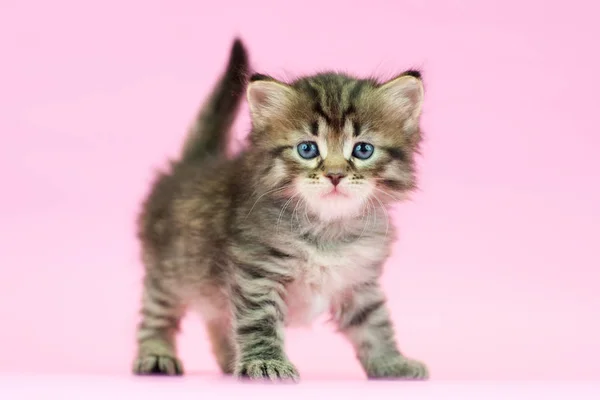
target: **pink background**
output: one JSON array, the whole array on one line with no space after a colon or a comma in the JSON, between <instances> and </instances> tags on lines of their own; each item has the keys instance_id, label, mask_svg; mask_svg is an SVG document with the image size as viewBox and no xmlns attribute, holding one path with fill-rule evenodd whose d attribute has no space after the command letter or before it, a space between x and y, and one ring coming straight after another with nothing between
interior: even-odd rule
<instances>
[{"instance_id":1,"label":"pink background","mask_svg":"<svg viewBox=\"0 0 600 400\"><path fill-rule=\"evenodd\" d=\"M600 8L596 1L488 0L423 0L348 2L304 0L284 6L282 1L182 0L154 1L1 0L0 7L0 132L3 144L0 148L0 257L0 372L128 374L133 354L141 272L133 221L154 169L177 152L193 114L223 68L231 40L236 33L245 39L257 70L285 77L327 68L387 76L408 67L422 67L427 85L424 125L427 136L421 167L421 190L410 203L398 207L396 215L402 234L384 278L400 341L406 353L429 362L433 379L600 379L600 169L598 123ZM363 377L348 344L320 322L311 330L289 330L288 350L304 377ZM215 374L216 370L200 323L193 316L185 321L180 352L189 372ZM236 129L241 138L249 128L245 108Z\"/></svg>"}]
</instances>

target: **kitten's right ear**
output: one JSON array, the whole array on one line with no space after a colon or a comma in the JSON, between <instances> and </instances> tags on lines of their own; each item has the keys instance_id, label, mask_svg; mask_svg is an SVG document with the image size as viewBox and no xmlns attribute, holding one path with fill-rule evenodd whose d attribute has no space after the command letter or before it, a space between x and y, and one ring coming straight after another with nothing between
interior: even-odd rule
<instances>
[{"instance_id":1,"label":"kitten's right ear","mask_svg":"<svg viewBox=\"0 0 600 400\"><path fill-rule=\"evenodd\" d=\"M256 74L251 77L247 90L247 98L253 122L259 126L264 124L270 119L277 115L280 115L288 106L293 95L293 91L289 86L264 75L260 75Z\"/></svg>"}]
</instances>

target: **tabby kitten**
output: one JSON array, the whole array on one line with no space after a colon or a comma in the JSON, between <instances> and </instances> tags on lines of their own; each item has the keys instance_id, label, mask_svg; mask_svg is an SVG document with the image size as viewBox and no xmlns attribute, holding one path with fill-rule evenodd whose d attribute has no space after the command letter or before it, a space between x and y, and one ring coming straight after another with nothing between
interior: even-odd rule
<instances>
[{"instance_id":1,"label":"tabby kitten","mask_svg":"<svg viewBox=\"0 0 600 400\"><path fill-rule=\"evenodd\" d=\"M247 84L248 56L240 40L234 41L227 70L202 109L186 141L181 158L156 179L139 218L139 235L145 271L141 317L137 334L138 354L133 367L135 374L182 375L183 367L177 356L175 338L181 319L189 308L199 312L204 319L217 362L224 373L257 379L297 379L299 374L284 352L284 326L306 324L327 310L341 333L351 342L368 378L426 379L428 374L425 364L406 357L398 350L384 295L378 281L394 238L394 232L386 208L416 187L414 158L420 142L419 119L424 92L419 72L408 71L385 83L334 73L323 73L286 83L255 73ZM245 91L253 122L247 148L234 157L226 157L228 134Z\"/></svg>"}]
</instances>

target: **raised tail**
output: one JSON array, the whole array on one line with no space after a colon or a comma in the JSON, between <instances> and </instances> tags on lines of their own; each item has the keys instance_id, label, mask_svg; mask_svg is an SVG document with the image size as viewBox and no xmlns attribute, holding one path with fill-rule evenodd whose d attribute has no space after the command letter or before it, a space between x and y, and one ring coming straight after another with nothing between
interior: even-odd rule
<instances>
[{"instance_id":1,"label":"raised tail","mask_svg":"<svg viewBox=\"0 0 600 400\"><path fill-rule=\"evenodd\" d=\"M235 39L231 49L228 64L224 74L217 83L209 97L201 108L189 131L182 150L181 162L191 161L212 155L220 155L225 154L229 138L229 133L245 91L249 66L247 51L240 39Z\"/></svg>"}]
</instances>

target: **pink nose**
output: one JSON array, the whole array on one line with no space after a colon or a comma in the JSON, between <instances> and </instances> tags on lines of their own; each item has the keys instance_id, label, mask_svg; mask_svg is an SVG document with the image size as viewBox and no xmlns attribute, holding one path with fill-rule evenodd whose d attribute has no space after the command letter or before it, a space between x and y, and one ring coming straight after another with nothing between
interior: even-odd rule
<instances>
[{"instance_id":1,"label":"pink nose","mask_svg":"<svg viewBox=\"0 0 600 400\"><path fill-rule=\"evenodd\" d=\"M330 174L327 174L326 177L331 181L334 186L337 186L340 182L345 176L344 174L334 173Z\"/></svg>"}]
</instances>

